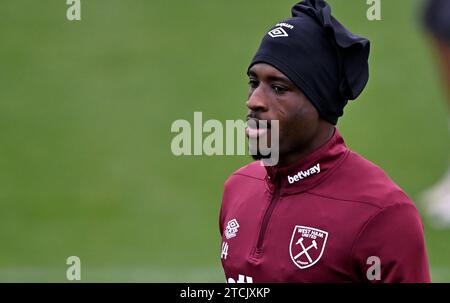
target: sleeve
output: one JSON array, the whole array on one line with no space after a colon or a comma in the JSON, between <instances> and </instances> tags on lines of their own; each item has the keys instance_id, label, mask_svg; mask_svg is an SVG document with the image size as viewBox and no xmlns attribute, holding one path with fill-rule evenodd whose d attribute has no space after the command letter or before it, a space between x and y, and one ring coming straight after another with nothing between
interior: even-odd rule
<instances>
[{"instance_id":1,"label":"sleeve","mask_svg":"<svg viewBox=\"0 0 450 303\"><path fill-rule=\"evenodd\" d=\"M223 236L224 224L224 220L226 212L225 210L228 193L227 189L228 187L229 179L225 182L224 186L223 191L221 204L219 216L219 223L220 235Z\"/></svg>"},{"instance_id":2,"label":"sleeve","mask_svg":"<svg viewBox=\"0 0 450 303\"><path fill-rule=\"evenodd\" d=\"M219 220L219 231L222 238L223 236L223 204L220 209Z\"/></svg>"},{"instance_id":3,"label":"sleeve","mask_svg":"<svg viewBox=\"0 0 450 303\"><path fill-rule=\"evenodd\" d=\"M430 278L428 261L424 237L423 226L418 212L413 204L396 204L382 209L371 218L368 221L361 230L354 243L352 251L352 264L357 276L357 280L362 282L377 283L420 283L431 282Z\"/></svg>"}]
</instances>

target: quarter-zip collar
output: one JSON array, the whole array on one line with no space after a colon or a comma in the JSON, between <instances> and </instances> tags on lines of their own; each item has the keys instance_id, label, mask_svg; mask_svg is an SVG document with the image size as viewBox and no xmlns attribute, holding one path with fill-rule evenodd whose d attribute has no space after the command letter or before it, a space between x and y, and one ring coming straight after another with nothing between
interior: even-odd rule
<instances>
[{"instance_id":1,"label":"quarter-zip collar","mask_svg":"<svg viewBox=\"0 0 450 303\"><path fill-rule=\"evenodd\" d=\"M276 183L280 184L280 194L293 194L305 191L314 187L325 179L331 174L333 170L339 166L348 155L349 151L339 131L336 127L334 133L328 142L299 161L286 167L270 166L265 167L267 172L266 179L267 184L272 191L275 189Z\"/></svg>"}]
</instances>

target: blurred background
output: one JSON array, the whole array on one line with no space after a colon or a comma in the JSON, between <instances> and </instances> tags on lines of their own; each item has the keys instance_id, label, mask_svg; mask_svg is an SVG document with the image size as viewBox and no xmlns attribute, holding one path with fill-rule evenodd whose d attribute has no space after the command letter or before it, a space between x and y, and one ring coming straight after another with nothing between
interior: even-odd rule
<instances>
[{"instance_id":1,"label":"blurred background","mask_svg":"<svg viewBox=\"0 0 450 303\"><path fill-rule=\"evenodd\" d=\"M289 16L294 1L280 0L228 1L212 0L171 1L155 0L81 0L81 21L69 22L66 18L67 5L65 0L0 0L0 282L66 282L67 256L80 256L82 282L221 282L225 280L220 263L220 243L218 219L223 183L230 173L251 160L245 156L203 156L177 157L171 154L171 123L177 119L193 120L194 111L203 111L203 119L245 119L247 86L246 68L262 37L273 24ZM419 1L408 0L382 1L382 20L369 22L366 17L368 6L365 0L330 0L334 15L352 31L367 37L372 41L369 84L358 100L350 103L338 125L350 147L383 168L413 199L422 211L419 194L439 179L446 170L450 145L445 95L427 37L418 21ZM434 228L424 214L426 237L433 281L450 282L450 230Z\"/></svg>"}]
</instances>

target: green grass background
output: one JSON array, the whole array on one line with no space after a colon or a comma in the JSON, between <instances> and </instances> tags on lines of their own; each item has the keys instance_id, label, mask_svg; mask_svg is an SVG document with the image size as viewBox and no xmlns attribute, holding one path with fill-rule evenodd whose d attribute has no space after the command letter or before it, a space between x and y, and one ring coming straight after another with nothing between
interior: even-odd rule
<instances>
[{"instance_id":1,"label":"green grass background","mask_svg":"<svg viewBox=\"0 0 450 303\"><path fill-rule=\"evenodd\" d=\"M250 161L248 157L214 156L174 157L170 150L172 122L177 119L193 120L193 111L203 111L203 119L244 119L247 88L246 68L262 36L273 24L289 15L293 1L191 0L187 1L139 0L82 0L82 22L68 22L65 0L0 0L0 281L66 281L66 258L73 255L80 256L82 264L82 281L215 282L225 281L220 264L220 246L218 218L223 182L232 171ZM354 32L367 36L372 42L370 82L361 97L347 107L345 117L338 125L350 147L379 165L417 202L420 192L438 179L447 167L449 142L444 94L427 40L417 22L418 2L410 0L382 0L382 22L369 22L366 18L367 5L365 0L330 0L335 15ZM434 230L425 219L427 242L434 281L450 281L450 232Z\"/></svg>"}]
</instances>

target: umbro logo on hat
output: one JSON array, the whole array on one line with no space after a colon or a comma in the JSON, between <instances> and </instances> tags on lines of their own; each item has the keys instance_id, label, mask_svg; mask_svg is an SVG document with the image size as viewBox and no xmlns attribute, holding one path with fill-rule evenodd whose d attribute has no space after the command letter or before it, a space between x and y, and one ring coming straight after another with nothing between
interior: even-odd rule
<instances>
[{"instance_id":1,"label":"umbro logo on hat","mask_svg":"<svg viewBox=\"0 0 450 303\"><path fill-rule=\"evenodd\" d=\"M274 29L268 32L268 33L272 38L283 37L288 37L288 35L284 29L280 27L278 27Z\"/></svg>"}]
</instances>

